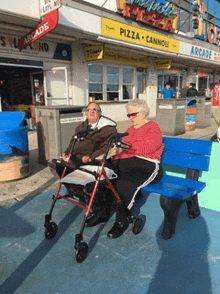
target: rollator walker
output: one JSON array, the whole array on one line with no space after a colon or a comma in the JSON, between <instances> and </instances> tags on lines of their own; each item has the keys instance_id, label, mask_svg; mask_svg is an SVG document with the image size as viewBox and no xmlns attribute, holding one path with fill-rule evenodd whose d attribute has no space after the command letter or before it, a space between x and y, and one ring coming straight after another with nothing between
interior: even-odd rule
<instances>
[{"instance_id":1,"label":"rollator walker","mask_svg":"<svg viewBox=\"0 0 220 294\"><path fill-rule=\"evenodd\" d=\"M71 153L75 144L79 140L83 140L86 132L80 132L75 137L66 161L59 159L54 159L52 162L64 167L60 181L52 202L52 204L49 213L45 215L45 236L48 240L54 238L57 232L58 225L54 222L51 222L53 209L57 200L63 199L85 210L84 217L79 233L75 235L75 257L77 262L80 263L84 261L88 254L88 244L83 241L83 233L87 219L92 209L93 205L98 193L102 192L102 188L104 187L112 191L118 205L122 202L111 181L117 178L117 176L114 171L105 166L108 157L109 151L112 146L124 148L127 147L125 143L122 143L122 137L128 135L128 133L119 133L111 138L105 152L99 161L97 166L93 165L87 165L77 166L70 161ZM135 234L139 234L144 226L144 222L143 217L134 217L131 213L129 216L129 222L132 223L132 232ZM63 185L68 189L64 196L59 193ZM67 168L74 170L65 176ZM90 189L86 189L89 187L90 185Z\"/></svg>"}]
</instances>

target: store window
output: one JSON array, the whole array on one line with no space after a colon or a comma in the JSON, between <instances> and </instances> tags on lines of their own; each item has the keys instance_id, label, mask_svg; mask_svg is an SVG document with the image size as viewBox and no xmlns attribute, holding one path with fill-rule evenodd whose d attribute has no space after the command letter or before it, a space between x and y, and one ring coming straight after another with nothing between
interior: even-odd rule
<instances>
[{"instance_id":1,"label":"store window","mask_svg":"<svg viewBox=\"0 0 220 294\"><path fill-rule=\"evenodd\" d=\"M113 65L88 64L89 72L89 95L90 101L94 100L111 101L119 101L126 100L134 98L134 74L135 70L133 68Z\"/></svg>"},{"instance_id":2,"label":"store window","mask_svg":"<svg viewBox=\"0 0 220 294\"><path fill-rule=\"evenodd\" d=\"M147 81L146 69L142 68L137 68L137 96L138 98L138 94L142 94L146 92L146 79Z\"/></svg>"},{"instance_id":3,"label":"store window","mask_svg":"<svg viewBox=\"0 0 220 294\"><path fill-rule=\"evenodd\" d=\"M103 100L103 66L101 65L91 64L93 65L89 65L89 96L94 98L94 100Z\"/></svg>"},{"instance_id":4,"label":"store window","mask_svg":"<svg viewBox=\"0 0 220 294\"><path fill-rule=\"evenodd\" d=\"M110 101L118 101L119 99L119 67L108 66L107 69L107 100Z\"/></svg>"},{"instance_id":5,"label":"store window","mask_svg":"<svg viewBox=\"0 0 220 294\"><path fill-rule=\"evenodd\" d=\"M133 69L127 68L123 68L123 99L131 99L133 96L134 78L134 73Z\"/></svg>"}]
</instances>

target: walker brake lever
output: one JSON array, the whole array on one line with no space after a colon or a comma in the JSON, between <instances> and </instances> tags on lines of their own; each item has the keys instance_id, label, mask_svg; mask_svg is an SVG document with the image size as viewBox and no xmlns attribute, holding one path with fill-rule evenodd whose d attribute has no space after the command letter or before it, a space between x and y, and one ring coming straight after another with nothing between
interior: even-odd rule
<instances>
[{"instance_id":1,"label":"walker brake lever","mask_svg":"<svg viewBox=\"0 0 220 294\"><path fill-rule=\"evenodd\" d=\"M67 162L62 159L52 159L52 163L54 163L54 164L69 168L73 170L75 170L77 166L76 164L70 163Z\"/></svg>"}]
</instances>

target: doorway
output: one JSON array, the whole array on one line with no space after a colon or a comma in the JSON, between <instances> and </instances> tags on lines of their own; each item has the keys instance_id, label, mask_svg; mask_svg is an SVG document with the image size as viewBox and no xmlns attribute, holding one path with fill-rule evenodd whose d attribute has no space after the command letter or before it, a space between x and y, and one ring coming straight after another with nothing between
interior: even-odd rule
<instances>
[{"instance_id":1,"label":"doorway","mask_svg":"<svg viewBox=\"0 0 220 294\"><path fill-rule=\"evenodd\" d=\"M34 97L32 91L32 80L31 76L34 71L36 71L36 68L27 67L25 66L14 66L0 65L0 95L2 99L6 99L9 106L9 110L25 110L29 108L31 104L35 103ZM43 75L43 71L38 68L38 74Z\"/></svg>"},{"instance_id":2,"label":"doorway","mask_svg":"<svg viewBox=\"0 0 220 294\"><path fill-rule=\"evenodd\" d=\"M54 67L49 70L45 70L45 88L46 94L45 92L46 105L69 105L69 90L68 75L68 71L67 67Z\"/></svg>"}]
</instances>

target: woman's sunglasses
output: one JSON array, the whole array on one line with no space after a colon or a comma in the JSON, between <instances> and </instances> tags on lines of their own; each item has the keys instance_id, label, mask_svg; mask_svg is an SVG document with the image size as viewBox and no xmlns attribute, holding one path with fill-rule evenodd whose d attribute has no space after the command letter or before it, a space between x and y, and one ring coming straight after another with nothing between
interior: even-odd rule
<instances>
[{"instance_id":1,"label":"woman's sunglasses","mask_svg":"<svg viewBox=\"0 0 220 294\"><path fill-rule=\"evenodd\" d=\"M128 114L127 115L128 118L132 117L136 117L139 112L137 112Z\"/></svg>"}]
</instances>

